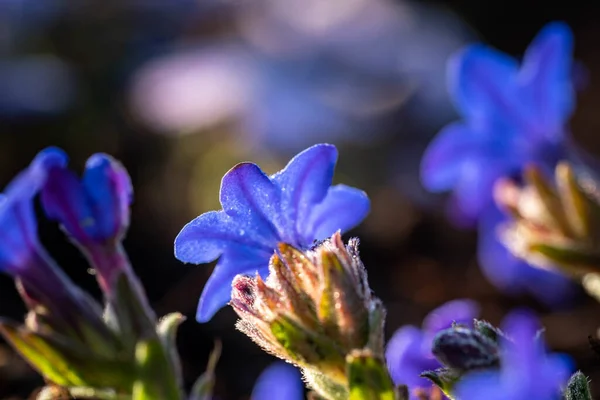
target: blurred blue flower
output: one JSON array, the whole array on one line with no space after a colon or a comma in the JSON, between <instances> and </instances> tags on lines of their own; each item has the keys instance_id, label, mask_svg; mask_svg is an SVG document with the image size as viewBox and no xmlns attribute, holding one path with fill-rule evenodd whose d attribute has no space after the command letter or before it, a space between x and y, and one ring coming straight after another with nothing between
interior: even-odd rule
<instances>
[{"instance_id":1,"label":"blurred blue flower","mask_svg":"<svg viewBox=\"0 0 600 400\"><path fill-rule=\"evenodd\" d=\"M269 400L273 399L300 400L304 400L304 386L302 382L301 375L298 369L290 364L283 362L275 362L263 371L256 382L252 393L251 400Z\"/></svg>"},{"instance_id":2,"label":"blurred blue flower","mask_svg":"<svg viewBox=\"0 0 600 400\"><path fill-rule=\"evenodd\" d=\"M452 189L455 209L464 219L475 221L492 202L492 187L496 178L518 174L526 163L535 162L551 167L563 156L567 122L574 108L574 91L572 81L572 33L566 24L555 22L546 26L533 41L527 50L521 63L505 54L483 45L470 46L452 58L449 64L449 89L464 120L446 126L427 149L422 162L422 179L425 187L432 191L443 191Z\"/></svg>"},{"instance_id":3,"label":"blurred blue flower","mask_svg":"<svg viewBox=\"0 0 600 400\"><path fill-rule=\"evenodd\" d=\"M542 338L538 336L540 327L536 318L532 314L522 311L512 312L506 319L502 327L504 332L511 340L503 339L501 343L502 351L501 370L492 372L475 372L460 380L455 390L456 397L462 400L498 400L502 399L521 400L537 399L542 400L557 400L562 398L560 391L561 387L565 384L573 370L572 361L566 356L546 352Z\"/></svg>"},{"instance_id":4,"label":"blurred blue flower","mask_svg":"<svg viewBox=\"0 0 600 400\"><path fill-rule=\"evenodd\" d=\"M421 388L425 389L431 387L431 381L419 376L422 372L442 367L432 354L432 341L436 333L451 326L453 322L465 324L471 324L473 320L479 313L479 306L471 300L455 300L446 303L431 312L423 321L422 329L412 326L404 326L397 330L387 344L386 353L386 362L392 378L396 384L407 384L411 393L411 399L417 399L413 389Z\"/></svg>"},{"instance_id":5,"label":"blurred blue flower","mask_svg":"<svg viewBox=\"0 0 600 400\"><path fill-rule=\"evenodd\" d=\"M124 167L109 155L98 153L88 159L83 177L79 179L75 173L68 169L66 164L56 166L49 170L48 180L41 193L42 204L48 216L60 222L66 232L76 241L84 246L93 243L115 242L121 239L129 224L129 206L132 200L133 191L130 179Z\"/></svg>"},{"instance_id":6,"label":"blurred blue flower","mask_svg":"<svg viewBox=\"0 0 600 400\"><path fill-rule=\"evenodd\" d=\"M182 261L197 264L209 262L221 257L205 287L198 306L197 319L202 322L209 320L230 298L232 280L237 274L267 273L269 260L279 242L284 242L302 249L309 249L316 240L325 239L338 230L346 231L361 222L369 211L370 204L365 192L343 185L331 186L337 155L336 147L326 144L320 144L309 148L293 158L283 170L269 177L256 164L242 162L230 170L222 179L220 194L221 210L204 213L186 225L175 239L175 256Z\"/></svg>"}]
</instances>

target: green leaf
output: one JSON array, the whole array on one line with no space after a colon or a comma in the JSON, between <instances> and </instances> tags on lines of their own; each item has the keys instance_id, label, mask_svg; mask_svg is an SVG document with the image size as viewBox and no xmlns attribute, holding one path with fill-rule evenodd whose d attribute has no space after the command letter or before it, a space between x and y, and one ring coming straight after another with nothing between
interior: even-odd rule
<instances>
[{"instance_id":1,"label":"green leaf","mask_svg":"<svg viewBox=\"0 0 600 400\"><path fill-rule=\"evenodd\" d=\"M11 345L37 370L45 377L49 380L61 386L80 386L85 385L85 382L73 368L65 356L54 347L50 345L46 339L39 335L28 330L20 328L15 324L13 324L4 321L0 323L0 332Z\"/></svg>"},{"instance_id":2,"label":"green leaf","mask_svg":"<svg viewBox=\"0 0 600 400\"><path fill-rule=\"evenodd\" d=\"M386 367L382 360L374 357L370 351L356 350L347 356L347 361L349 388L349 400L395 400L396 396L393 384L389 375Z\"/></svg>"}]
</instances>

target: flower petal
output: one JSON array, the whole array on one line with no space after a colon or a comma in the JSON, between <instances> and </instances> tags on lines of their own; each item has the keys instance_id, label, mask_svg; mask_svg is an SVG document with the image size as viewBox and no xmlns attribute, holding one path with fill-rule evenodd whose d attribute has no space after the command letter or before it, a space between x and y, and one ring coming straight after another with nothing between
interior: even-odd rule
<instances>
[{"instance_id":1,"label":"flower petal","mask_svg":"<svg viewBox=\"0 0 600 400\"><path fill-rule=\"evenodd\" d=\"M388 342L385 353L386 363L393 381L397 384L406 384L411 391L419 387L426 388L431 386L431 382L426 379L419 376L424 370L432 370L437 368L441 365L429 354L422 353L424 337L422 333L417 327L411 326L404 326L395 332Z\"/></svg>"},{"instance_id":2,"label":"flower petal","mask_svg":"<svg viewBox=\"0 0 600 400\"><path fill-rule=\"evenodd\" d=\"M344 232L359 224L368 214L370 207L370 202L368 197L364 191L344 185L339 185L330 187L324 200L313 208L307 221L300 230L305 243L315 240L322 240L329 237L338 230Z\"/></svg>"},{"instance_id":3,"label":"flower petal","mask_svg":"<svg viewBox=\"0 0 600 400\"><path fill-rule=\"evenodd\" d=\"M461 123L453 123L442 129L428 147L422 158L421 165L421 177L424 187L431 191L442 191L451 189L461 177L463 163L471 157L476 155L481 151L482 141L473 130Z\"/></svg>"},{"instance_id":4,"label":"flower petal","mask_svg":"<svg viewBox=\"0 0 600 400\"><path fill-rule=\"evenodd\" d=\"M304 386L302 382L301 375L297 368L289 364L279 361L272 364L262 372L257 381L252 392L251 400L269 400L273 399L300 400L304 399Z\"/></svg>"},{"instance_id":5,"label":"flower petal","mask_svg":"<svg viewBox=\"0 0 600 400\"><path fill-rule=\"evenodd\" d=\"M185 225L175 239L175 257L184 262L198 264L210 262L217 258L228 248L254 248L268 258L275 247L258 242L259 237L253 234L252 227L247 225L246 221L235 221L223 211L211 211L201 215Z\"/></svg>"},{"instance_id":6,"label":"flower petal","mask_svg":"<svg viewBox=\"0 0 600 400\"><path fill-rule=\"evenodd\" d=\"M298 221L305 221L307 215L313 207L324 199L331 184L338 153L334 145L326 144L318 144L307 149L295 156L284 169L271 177L282 192L281 197L281 207L283 223L284 241L302 247L308 247L312 242L303 242Z\"/></svg>"},{"instance_id":7,"label":"flower petal","mask_svg":"<svg viewBox=\"0 0 600 400\"><path fill-rule=\"evenodd\" d=\"M264 255L252 249L244 248L229 249L222 256L205 285L199 301L196 317L198 322L208 322L216 312L228 303L231 297L231 283L236 275L253 275L258 272L264 279L268 273L268 257L265 259Z\"/></svg>"},{"instance_id":8,"label":"flower petal","mask_svg":"<svg viewBox=\"0 0 600 400\"><path fill-rule=\"evenodd\" d=\"M276 243L279 239L278 226L280 226L280 193L278 189L269 178L255 163L242 163L237 165L225 174L222 180L220 194L220 199L224 212L235 220L242 220L253 229L253 235L260 236L267 242Z\"/></svg>"},{"instance_id":9,"label":"flower petal","mask_svg":"<svg viewBox=\"0 0 600 400\"><path fill-rule=\"evenodd\" d=\"M41 151L34 159L26 170L21 172L8 184L4 193L0 199L0 270L8 270L8 272L17 272L9 270L19 267L28 260L30 254L37 245L37 224L33 204L34 198L46 183L48 176L48 171L56 167L63 167L68 161L66 154L62 150L52 147Z\"/></svg>"},{"instance_id":10,"label":"flower petal","mask_svg":"<svg viewBox=\"0 0 600 400\"><path fill-rule=\"evenodd\" d=\"M451 58L448 65L448 72L449 90L462 114L476 124L484 118L489 118L493 116L497 119L509 121L519 121L523 118L519 113L519 105L514 103L517 101L516 93L516 76L518 72L518 65L515 59L499 51L483 45L471 45Z\"/></svg>"},{"instance_id":11,"label":"flower petal","mask_svg":"<svg viewBox=\"0 0 600 400\"><path fill-rule=\"evenodd\" d=\"M556 22L545 26L531 43L524 56L522 68L519 74L519 79L524 88L524 95L534 108L536 120L544 124L542 132L549 134L557 134L553 129L562 129L565 121L571 114L574 108L573 67L572 63L573 47L573 35L567 24Z\"/></svg>"},{"instance_id":12,"label":"flower petal","mask_svg":"<svg viewBox=\"0 0 600 400\"><path fill-rule=\"evenodd\" d=\"M471 324L475 318L479 315L480 307L476 302L468 299L457 299L446 303L429 313L423 321L423 328L426 333L430 334L434 334L444 329L450 328L454 322L465 324Z\"/></svg>"},{"instance_id":13,"label":"flower petal","mask_svg":"<svg viewBox=\"0 0 600 400\"><path fill-rule=\"evenodd\" d=\"M528 292L547 305L556 307L565 305L573 296L576 292L576 286L568 279L560 274L530 266L526 262L513 256L507 248L498 240L497 229L507 218L502 212L495 207L491 207L485 211L481 221L479 231L478 257L480 265L484 274L493 285L508 293L517 294Z\"/></svg>"},{"instance_id":14,"label":"flower petal","mask_svg":"<svg viewBox=\"0 0 600 400\"><path fill-rule=\"evenodd\" d=\"M80 239L87 237L83 225L83 221L93 221L94 217L91 205L86 196L82 183L72 171L66 168L53 168L49 173L48 180L41 193L41 199L46 215L50 218L59 221L66 231L75 238Z\"/></svg>"},{"instance_id":15,"label":"flower petal","mask_svg":"<svg viewBox=\"0 0 600 400\"><path fill-rule=\"evenodd\" d=\"M116 236L118 232L129 227L129 208L133 195L133 190L130 178L124 167L116 160L105 154L98 153L93 155L88 159L82 181L82 185L94 208L94 226L85 224L84 228L90 236L100 240Z\"/></svg>"}]
</instances>

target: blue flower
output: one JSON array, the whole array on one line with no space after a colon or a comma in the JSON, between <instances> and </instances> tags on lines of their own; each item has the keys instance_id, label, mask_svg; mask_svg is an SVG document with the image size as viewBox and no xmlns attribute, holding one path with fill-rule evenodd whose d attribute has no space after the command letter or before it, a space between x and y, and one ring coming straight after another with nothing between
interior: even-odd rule
<instances>
[{"instance_id":1,"label":"blue flower","mask_svg":"<svg viewBox=\"0 0 600 400\"><path fill-rule=\"evenodd\" d=\"M117 241L121 239L129 224L129 209L133 192L129 176L121 164L108 155L99 153L91 156L88 160L81 180L72 171L67 168L66 162L49 170L48 181L42 191L42 203L48 216L60 222L64 229L75 241L84 246L92 244Z\"/></svg>"},{"instance_id":2,"label":"blue flower","mask_svg":"<svg viewBox=\"0 0 600 400\"><path fill-rule=\"evenodd\" d=\"M419 376L424 371L440 368L441 364L436 360L431 351L433 338L437 332L450 327L453 322L471 324L473 320L479 313L479 307L475 302L468 300L455 300L444 304L431 312L424 320L422 329L412 326L404 326L397 330L387 344L386 353L386 362L392 378L396 384L404 384L409 387L411 394L411 399L418 399L413 390L420 388L425 389L431 387L431 382Z\"/></svg>"},{"instance_id":3,"label":"blue flower","mask_svg":"<svg viewBox=\"0 0 600 400\"><path fill-rule=\"evenodd\" d=\"M574 91L572 81L572 35L568 26L562 23L551 23L541 31L528 48L521 63L505 54L483 45L471 45L452 58L449 64L449 89L463 120L446 126L428 148L422 161L422 180L426 188L432 191L454 190L453 201L456 209L465 219L473 221L479 217L492 202L492 187L497 177L518 175L525 164L535 162L552 167L564 154L564 143L567 131L566 124L574 109Z\"/></svg>"},{"instance_id":4,"label":"blue flower","mask_svg":"<svg viewBox=\"0 0 600 400\"><path fill-rule=\"evenodd\" d=\"M202 322L208 321L215 313L229 301L233 278L239 274L267 273L269 259L281 241L302 249L309 249L316 240L323 240L339 230L346 231L361 222L369 211L370 204L365 192L343 185L331 186L338 151L333 145L321 144L309 148L293 158L283 170L269 177L257 165L250 163L239 164L226 173L222 180L220 194L221 210L204 213L186 225L175 239L175 256L181 261L197 264L209 262L221 257L205 287L198 306L197 319Z\"/></svg>"},{"instance_id":5,"label":"blue flower","mask_svg":"<svg viewBox=\"0 0 600 400\"><path fill-rule=\"evenodd\" d=\"M478 258L483 273L494 285L507 293L517 294L527 292L550 307L566 306L567 300L571 299L578 289L577 284L556 271L542 269L530 265L523 260L516 257L498 240L498 228L510 218L495 207L491 207L482 217L479 224Z\"/></svg>"},{"instance_id":6,"label":"blue flower","mask_svg":"<svg viewBox=\"0 0 600 400\"><path fill-rule=\"evenodd\" d=\"M45 184L48 178L49 169L65 165L66 157L60 150L53 148L48 148L39 153L27 168L15 177L0 196L0 270L14 276L23 277L45 265L45 257L37 235L37 223L34 211L33 200Z\"/></svg>"},{"instance_id":7,"label":"blue flower","mask_svg":"<svg viewBox=\"0 0 600 400\"><path fill-rule=\"evenodd\" d=\"M518 311L509 315L505 320L502 328L504 332L511 340L504 339L501 343L502 352L501 370L491 372L478 372L468 375L459 382L455 390L456 398L463 400L477 400L481 399L492 400L500 399L523 400L535 399L544 400L557 400L561 398L560 389L569 378L573 365L567 356L556 354L547 354L544 348L543 340L538 337L539 326L535 317L528 312Z\"/></svg>"},{"instance_id":8,"label":"blue flower","mask_svg":"<svg viewBox=\"0 0 600 400\"><path fill-rule=\"evenodd\" d=\"M304 399L304 386L302 382L301 375L297 368L284 362L275 362L264 370L259 377L254 387L251 398L253 400L268 400L273 399L300 400Z\"/></svg>"}]
</instances>

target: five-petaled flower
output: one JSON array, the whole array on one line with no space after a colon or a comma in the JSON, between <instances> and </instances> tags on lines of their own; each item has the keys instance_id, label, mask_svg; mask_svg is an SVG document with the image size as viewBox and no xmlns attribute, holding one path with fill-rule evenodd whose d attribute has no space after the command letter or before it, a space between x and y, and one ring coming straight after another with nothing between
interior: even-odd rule
<instances>
[{"instance_id":1,"label":"five-petaled flower","mask_svg":"<svg viewBox=\"0 0 600 400\"><path fill-rule=\"evenodd\" d=\"M483 271L493 284L511 293L528 292L550 305L555 305L573 292L573 285L562 276L534 268L513 256L497 241L496 226L507 218L493 204L493 185L499 177L519 177L525 165L535 163L546 170L553 171L554 167L567 153L567 122L574 108L574 96L572 50L573 44L572 33L566 24L555 22L546 26L533 41L527 50L520 66L512 57L483 45L472 45L459 53L449 61L449 89L464 120L447 125L431 144L423 157L421 171L423 184L431 191L454 190L451 205L452 216L463 223L472 223L478 220L480 233L479 258Z\"/></svg>"},{"instance_id":2,"label":"five-petaled flower","mask_svg":"<svg viewBox=\"0 0 600 400\"><path fill-rule=\"evenodd\" d=\"M502 399L521 400L537 399L544 400L557 400L561 398L560 389L567 381L572 371L572 363L568 357L560 354L547 354L542 339L539 334L540 327L535 317L528 312L515 311L506 318L502 327L503 331L510 340L501 339L502 354L501 369L497 371L474 372L468 375L459 382L455 390L456 398L463 400L498 400Z\"/></svg>"},{"instance_id":3,"label":"five-petaled flower","mask_svg":"<svg viewBox=\"0 0 600 400\"><path fill-rule=\"evenodd\" d=\"M572 33L566 24L554 22L546 26L533 41L525 53L521 65L512 57L483 45L472 45L453 57L449 63L449 89L463 120L446 126L427 149L422 162L422 179L425 186L432 191L453 190L453 204L455 209L464 219L474 221L492 204L492 188L496 179L502 176L518 175L526 163L535 162L552 167L565 153L566 124L574 108L574 93L572 74Z\"/></svg>"},{"instance_id":4,"label":"five-petaled flower","mask_svg":"<svg viewBox=\"0 0 600 400\"><path fill-rule=\"evenodd\" d=\"M397 330L387 344L386 353L386 361L392 378L396 384L404 384L408 386L411 399L418 399L414 389L426 389L432 386L431 381L420 377L421 373L428 370L434 370L442 366L432 354L432 342L436 333L444 329L451 327L453 322L464 324L471 324L473 320L479 313L479 306L471 300L452 300L434 310L424 319L422 329L410 325L404 326Z\"/></svg>"},{"instance_id":5,"label":"five-petaled flower","mask_svg":"<svg viewBox=\"0 0 600 400\"><path fill-rule=\"evenodd\" d=\"M222 180L220 194L221 210L204 213L186 225L175 239L175 255L181 261L198 264L220 259L205 287L198 306L197 319L202 322L209 320L215 313L229 301L232 281L236 275L260 273L265 278L268 272L268 261L280 241L301 249L309 249L316 241L326 239L338 230L345 231L360 223L369 211L370 204L365 192L343 185L331 186L338 150L332 145L320 144L309 148L294 157L283 170L269 177L254 163L241 163L226 173Z\"/></svg>"}]
</instances>

